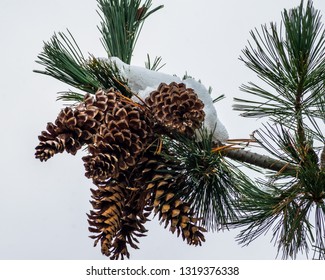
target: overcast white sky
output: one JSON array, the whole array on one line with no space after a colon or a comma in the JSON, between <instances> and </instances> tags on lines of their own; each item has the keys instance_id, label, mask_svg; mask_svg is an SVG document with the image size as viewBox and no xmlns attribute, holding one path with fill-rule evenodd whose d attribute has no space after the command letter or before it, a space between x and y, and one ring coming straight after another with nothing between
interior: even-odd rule
<instances>
[{"instance_id":1,"label":"overcast white sky","mask_svg":"<svg viewBox=\"0 0 325 280\"><path fill-rule=\"evenodd\" d=\"M56 101L56 92L69 89L67 85L48 77L33 73L32 69L42 69L35 61L43 46L43 41L50 39L54 32L70 30L85 54L90 53L96 56L106 56L99 40L100 35L97 29L100 19L96 12L97 4L96 0L35 0L31 1L13 0L0 0L0 36L1 64L0 68L1 128L0 145L2 149L0 160L0 259L104 259L99 247L93 248L93 242L89 237L86 213L90 210L90 195L91 181L85 178L81 152L76 156L61 154L43 164L34 158L34 149L38 142L37 137L49 121L53 121L64 104ZM280 20L283 9L298 6L301 0L274 0L270 1L252 0L239 1L203 0L187 0L153 1L153 5L165 4L165 8L153 15L145 24L134 55L133 64L143 65L147 54L161 56L167 65L161 71L182 76L186 72L202 81L207 86L212 86L214 95L226 94L227 99L220 102L218 110L219 117L228 129L231 138L245 138L259 126L258 122L241 118L231 108L233 96L243 96L238 88L241 84L254 79L254 75L238 60L241 50L246 46L250 30L262 24ZM191 247L165 229L155 219L146 225L149 230L147 237L141 239L140 250L131 250L131 259L275 259L276 249L270 241L270 236L262 237L244 249L235 242L236 231L205 234L207 242L201 247ZM315 7L325 14L325 1L314 0Z\"/></svg>"}]
</instances>

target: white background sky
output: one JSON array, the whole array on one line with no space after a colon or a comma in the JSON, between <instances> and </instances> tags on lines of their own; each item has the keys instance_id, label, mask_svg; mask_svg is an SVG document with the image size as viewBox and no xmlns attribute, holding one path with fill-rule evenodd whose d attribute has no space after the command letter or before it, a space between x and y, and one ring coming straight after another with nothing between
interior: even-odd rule
<instances>
[{"instance_id":1,"label":"white background sky","mask_svg":"<svg viewBox=\"0 0 325 280\"><path fill-rule=\"evenodd\" d=\"M85 54L90 53L96 56L106 56L99 40L100 36L97 26L100 20L96 12L97 4L96 0L35 0L31 1L15 0L0 0L0 48L1 54L0 77L1 118L0 195L0 259L104 259L99 247L93 248L93 242L89 237L86 213L91 209L90 196L91 181L85 178L81 152L76 157L61 153L44 164L34 158L34 149L38 142L37 137L49 121L54 121L63 104L55 101L57 92L69 89L67 85L48 77L33 73L32 69L43 69L35 61L43 46L43 41L48 41L54 32L70 30ZM231 138L245 138L259 126L258 122L241 118L231 109L233 96L243 96L238 87L256 77L238 59L250 36L248 31L270 21L279 22L284 8L296 7L301 1L277 0L268 1L254 0L236 1L204 0L200 1L188 0L153 1L153 7L163 3L166 7L150 17L145 24L134 54L133 65L143 65L147 54L161 56L167 65L161 71L181 76L186 72L202 81L207 86L212 86L214 96L225 94L227 98L219 103L218 116L228 129ZM147 237L141 238L140 250L131 250L131 259L275 259L276 249L270 241L270 236L262 237L244 249L235 242L236 231L205 234L207 242L201 247L191 247L164 228L155 219L145 225L149 230ZM325 1L314 0L315 7L325 14Z\"/></svg>"}]
</instances>

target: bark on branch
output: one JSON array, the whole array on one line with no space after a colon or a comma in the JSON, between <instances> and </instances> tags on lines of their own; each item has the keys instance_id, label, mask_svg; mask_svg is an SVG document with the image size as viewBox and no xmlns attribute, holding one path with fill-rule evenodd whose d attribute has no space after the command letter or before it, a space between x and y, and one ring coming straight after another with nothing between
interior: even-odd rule
<instances>
[{"instance_id":1,"label":"bark on branch","mask_svg":"<svg viewBox=\"0 0 325 280\"><path fill-rule=\"evenodd\" d=\"M278 172L283 172L295 174L297 170L297 166L278 160L275 159L268 156L248 151L241 149L235 149L233 150L223 150L222 153L225 156L231 159L246 163L248 163L262 168L267 169Z\"/></svg>"}]
</instances>

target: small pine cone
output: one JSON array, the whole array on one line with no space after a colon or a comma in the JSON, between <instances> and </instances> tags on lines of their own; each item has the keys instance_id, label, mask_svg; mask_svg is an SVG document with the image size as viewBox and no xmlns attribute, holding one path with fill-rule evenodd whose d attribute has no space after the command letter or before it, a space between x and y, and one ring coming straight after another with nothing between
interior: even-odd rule
<instances>
[{"instance_id":1,"label":"small pine cone","mask_svg":"<svg viewBox=\"0 0 325 280\"><path fill-rule=\"evenodd\" d=\"M89 144L93 142L93 136L96 134L99 127L104 118L104 113L112 102L115 102L114 95L112 101L112 95L107 94L101 90L99 90L94 97L90 94L86 94L83 102L79 104L75 108L67 107L60 112L54 124L49 122L47 126L47 131L43 131L39 137L40 143L36 148L35 156L41 160L46 160L51 157L56 153L66 151L74 155L84 144ZM104 104L106 101L107 105Z\"/></svg>"},{"instance_id":2,"label":"small pine cone","mask_svg":"<svg viewBox=\"0 0 325 280\"><path fill-rule=\"evenodd\" d=\"M56 128L56 132L60 138L64 141L65 149L68 153L75 155L77 151L81 148L84 143L81 141L81 137L83 134L81 129L77 125L77 115L75 109L74 111L71 107L67 107L61 111L58 116L55 122Z\"/></svg>"},{"instance_id":3,"label":"small pine cone","mask_svg":"<svg viewBox=\"0 0 325 280\"><path fill-rule=\"evenodd\" d=\"M83 110L79 105L80 112L77 108L75 111L72 107L67 107L60 112L54 124L49 122L47 126L47 131L43 131L39 137L40 143L36 148L35 156L41 160L46 160L56 154L65 150L69 153L75 155L78 150L85 144L92 142L93 135L96 131L98 126L98 121L91 119L94 113L89 110Z\"/></svg>"},{"instance_id":4,"label":"small pine cone","mask_svg":"<svg viewBox=\"0 0 325 280\"><path fill-rule=\"evenodd\" d=\"M46 161L57 153L62 153L64 150L64 144L63 140L59 138L54 138L56 139L50 139L42 141L40 143L36 148L35 157L41 161ZM42 136L40 136L41 139L45 139L45 133L42 133Z\"/></svg>"},{"instance_id":5,"label":"small pine cone","mask_svg":"<svg viewBox=\"0 0 325 280\"><path fill-rule=\"evenodd\" d=\"M90 214L88 215L89 231L96 234L89 237L95 239L94 246L96 246L100 240L101 244L101 251L104 255L109 256L112 244L112 241L121 227L121 217L125 202L125 186L117 181L109 181L104 183L97 183L97 189L92 191L92 199L91 203L94 210L90 211Z\"/></svg>"},{"instance_id":6,"label":"small pine cone","mask_svg":"<svg viewBox=\"0 0 325 280\"><path fill-rule=\"evenodd\" d=\"M162 82L159 86L158 89L150 93L149 97L146 98L145 102L151 109L154 117L158 124L168 131L175 131L189 136L193 135L195 130L201 126L204 120L205 114L203 110L204 105L192 88L186 88L185 84L181 83L178 84L174 82L168 85Z\"/></svg>"}]
</instances>

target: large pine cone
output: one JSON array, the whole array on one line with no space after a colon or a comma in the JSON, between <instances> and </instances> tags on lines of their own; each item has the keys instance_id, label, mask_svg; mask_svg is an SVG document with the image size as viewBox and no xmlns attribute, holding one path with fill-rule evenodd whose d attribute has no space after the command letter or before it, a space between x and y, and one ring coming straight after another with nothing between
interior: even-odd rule
<instances>
[{"instance_id":1,"label":"large pine cone","mask_svg":"<svg viewBox=\"0 0 325 280\"><path fill-rule=\"evenodd\" d=\"M150 195L142 181L136 179L139 175L145 162L147 162L147 158L143 157L134 168L125 172L116 180L111 179L105 182L94 182L98 188L97 190L92 190L93 194L93 201L91 202L95 210L90 212L89 219L90 231L97 234L90 237L95 239L95 247L100 240L101 252L112 259L120 259L129 258L129 246L138 250L138 237L145 236L147 231L144 225L148 220L148 217L152 211L152 207L148 206Z\"/></svg>"},{"instance_id":2,"label":"large pine cone","mask_svg":"<svg viewBox=\"0 0 325 280\"><path fill-rule=\"evenodd\" d=\"M191 136L193 135L195 130L201 126L204 120L205 114L203 110L204 105L192 88L186 88L185 84L181 83L178 84L174 82L168 85L164 83L160 84L157 90L153 91L145 100L146 104L150 107L157 123L168 131L174 131Z\"/></svg>"},{"instance_id":3,"label":"large pine cone","mask_svg":"<svg viewBox=\"0 0 325 280\"><path fill-rule=\"evenodd\" d=\"M161 223L165 223L165 228L169 226L171 233L177 232L177 235L181 235L183 239L190 245L201 245L205 240L203 232L207 231L204 228L197 225L198 220L195 216L195 214L188 203L184 202L180 196L180 185L186 183L183 175L169 172L167 166L159 160L159 157L151 158L145 165L142 171L141 176L139 179L146 187L146 191L151 193L151 199L150 204L154 209L154 213L157 214Z\"/></svg>"},{"instance_id":4,"label":"large pine cone","mask_svg":"<svg viewBox=\"0 0 325 280\"><path fill-rule=\"evenodd\" d=\"M125 196L126 194L125 185L114 180L110 180L104 183L98 183L97 186L98 188L95 190L92 189L92 199L91 203L94 210L91 210L89 216L88 214L89 231L96 234L91 236L95 241L94 245L95 247L100 240L101 243L101 250L103 254L109 256L110 254L111 244L113 239L121 227L121 223L122 213L125 203Z\"/></svg>"},{"instance_id":5,"label":"large pine cone","mask_svg":"<svg viewBox=\"0 0 325 280\"><path fill-rule=\"evenodd\" d=\"M110 258L115 260L120 258L123 259L125 255L128 259L129 257L128 245L134 249L138 249L137 242L139 244L138 237L142 237L146 235L147 230L143 225L148 221L148 217L151 212L145 207L146 203L146 197L147 195L145 191L141 191L141 189L128 189L128 198L126 202L125 206L123 210L123 216L121 220L121 227L111 245Z\"/></svg>"},{"instance_id":6,"label":"large pine cone","mask_svg":"<svg viewBox=\"0 0 325 280\"><path fill-rule=\"evenodd\" d=\"M120 98L116 95L114 99L114 103L108 102L108 108L105 108L105 114L104 119L96 134L92 143L88 145L88 150L90 155L83 157L87 177L96 180L107 180L109 177L116 178L120 175L120 172L124 172L131 167L134 167L144 151L152 136L152 128L151 121L144 109L139 105L130 100ZM115 92L109 92L108 95L112 97Z\"/></svg>"}]
</instances>

